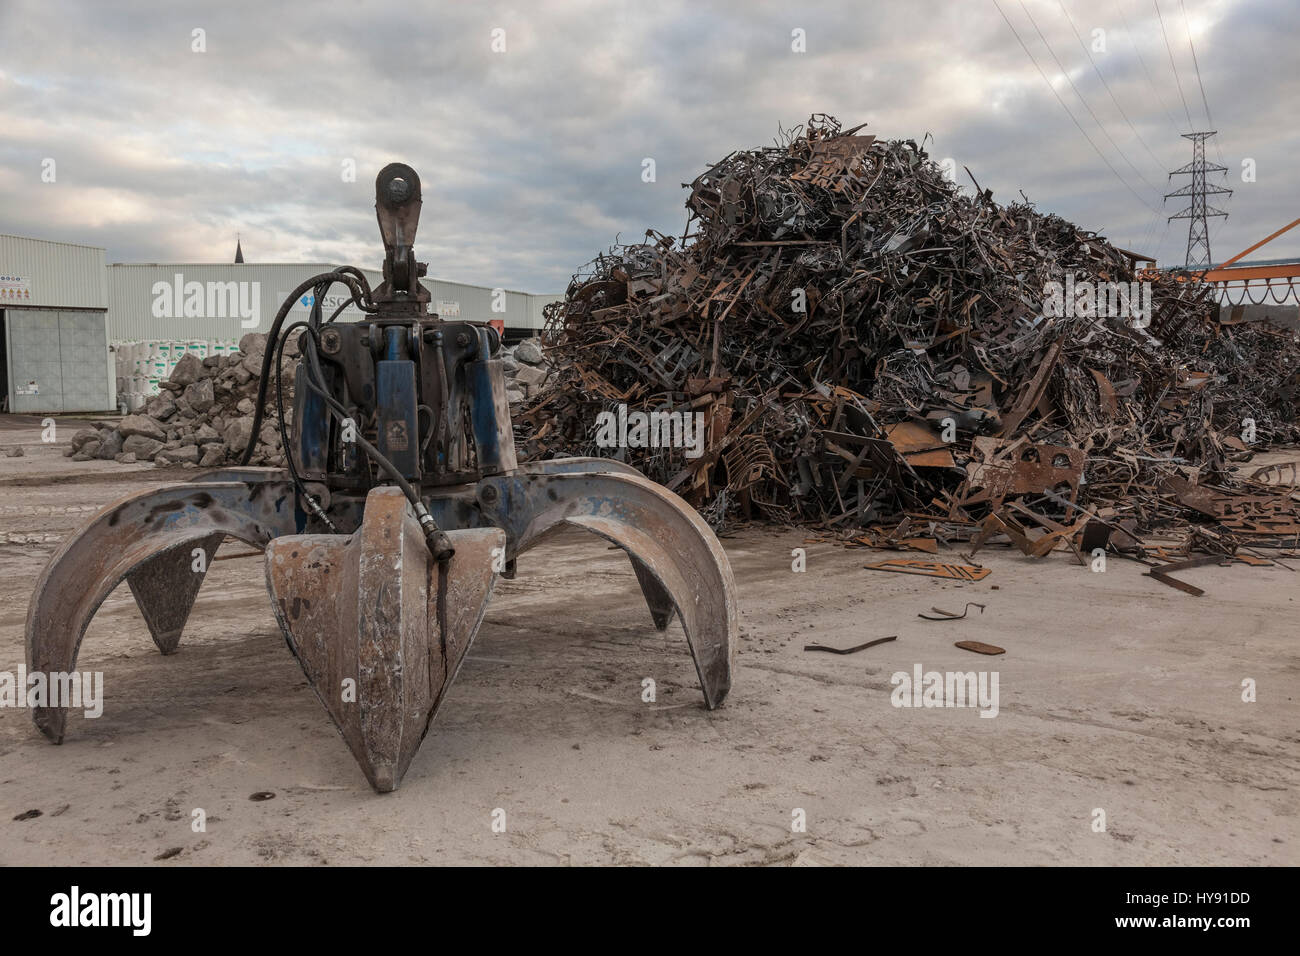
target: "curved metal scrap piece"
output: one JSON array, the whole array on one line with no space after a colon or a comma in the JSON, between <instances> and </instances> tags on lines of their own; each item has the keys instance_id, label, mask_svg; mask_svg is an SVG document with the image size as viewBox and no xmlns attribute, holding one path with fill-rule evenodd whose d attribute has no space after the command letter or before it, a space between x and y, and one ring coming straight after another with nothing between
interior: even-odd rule
<instances>
[{"instance_id":1,"label":"curved metal scrap piece","mask_svg":"<svg viewBox=\"0 0 1300 956\"><path fill-rule=\"evenodd\" d=\"M545 535L566 523L591 530L627 551L666 595L681 618L708 708L718 707L729 691L739 630L734 581L728 559L712 530L680 497L638 474L588 472L548 474L535 472L487 479L479 483L478 499L485 516L508 534L508 554L512 557L536 545Z\"/></svg>"},{"instance_id":2,"label":"curved metal scrap piece","mask_svg":"<svg viewBox=\"0 0 1300 956\"><path fill-rule=\"evenodd\" d=\"M72 672L86 627L106 597L129 575L141 609L161 649L173 649L202 578L176 593L174 607L166 609L166 591L146 581L154 571L169 579L189 568L193 547L206 547L227 534L258 548L276 536L294 531L292 488L286 483L266 482L253 485L231 482L169 486L129 496L110 506L61 546L42 572L31 601L26 626L26 656L29 672ZM56 743L62 742L67 716L66 707L33 707L33 718L39 730Z\"/></svg>"},{"instance_id":3,"label":"curved metal scrap piece","mask_svg":"<svg viewBox=\"0 0 1300 956\"><path fill-rule=\"evenodd\" d=\"M422 531L400 489L379 486L368 493L361 527L352 535L289 535L272 542L266 550L267 586L286 641L319 698L374 789L383 793L397 788L437 712L481 622L495 576L494 559L504 560L505 535L497 528L449 531L456 555L441 565L431 559Z\"/></svg>"}]
</instances>

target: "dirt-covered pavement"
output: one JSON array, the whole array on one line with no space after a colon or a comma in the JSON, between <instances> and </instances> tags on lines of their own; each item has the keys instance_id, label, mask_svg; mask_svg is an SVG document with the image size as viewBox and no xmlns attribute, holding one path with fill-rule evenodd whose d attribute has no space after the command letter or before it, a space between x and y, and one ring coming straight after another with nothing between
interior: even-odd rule
<instances>
[{"instance_id":1,"label":"dirt-covered pavement","mask_svg":"<svg viewBox=\"0 0 1300 956\"><path fill-rule=\"evenodd\" d=\"M471 654L399 792L374 795L283 642L266 596L261 558L230 541L210 571L176 655L159 655L125 584L108 599L87 631L77 668L104 673L103 716L72 716L65 744L54 747L36 732L25 709L0 708L0 862L12 864L432 863L871 864L1294 864L1300 857L1300 657L1296 637L1300 568L1204 567L1178 575L1207 592L1196 598L1144 576L1142 566L1115 558L1097 574L1062 553L1038 561L995 547L979 554L990 576L967 584L862 569L891 555L806 542L799 532L751 529L724 540L738 584L742 636L732 693L720 711L705 712L679 624L655 632L625 556L578 531L521 558L516 580L500 581ZM31 588L58 543L103 505L151 484L188 480L195 471L67 460L60 444L42 444L38 420L0 418L0 449L22 443L24 457L0 457L0 676L22 665L24 625ZM893 707L891 674L924 671L997 673L997 716L982 718L980 708ZM899 638L848 657L803 651L806 642L846 646L893 634ZM958 611L970 600L988 607L959 622L925 622L932 605ZM1007 653L984 657L952 646L961 639L997 644ZM794 548L807 549L807 572L791 571ZM643 679L655 681L655 701L643 701ZM69 439L77 425L61 419L58 436ZM1256 701L1242 701L1247 680L1254 681Z\"/></svg>"}]
</instances>

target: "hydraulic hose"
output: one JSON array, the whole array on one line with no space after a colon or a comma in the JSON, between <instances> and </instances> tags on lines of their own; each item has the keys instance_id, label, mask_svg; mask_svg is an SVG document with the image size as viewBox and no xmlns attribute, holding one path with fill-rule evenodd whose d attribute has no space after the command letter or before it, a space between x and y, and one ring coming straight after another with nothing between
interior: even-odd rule
<instances>
[{"instance_id":1,"label":"hydraulic hose","mask_svg":"<svg viewBox=\"0 0 1300 956\"><path fill-rule=\"evenodd\" d=\"M360 434L356 434L354 440L364 453L383 470L404 493L411 505L424 534L427 547L437 561L443 562L454 556L455 550L448 536L440 528L421 500L417 491L392 463ZM323 387L323 375L317 355L317 331L308 324L306 328L307 336L303 353L307 360L306 371L306 385L322 399L330 411L341 423L348 418L347 410Z\"/></svg>"},{"instance_id":2,"label":"hydraulic hose","mask_svg":"<svg viewBox=\"0 0 1300 956\"><path fill-rule=\"evenodd\" d=\"M300 498L306 505L308 510L329 529L331 533L336 533L337 529L329 517L307 490L297 470L294 458L294 449L285 423L282 382L282 362L284 346L289 340L290 334L295 328L308 326L306 322L300 321L289 326L281 336L276 346L275 362L277 423L285 458L285 464L295 488Z\"/></svg>"},{"instance_id":3,"label":"hydraulic hose","mask_svg":"<svg viewBox=\"0 0 1300 956\"><path fill-rule=\"evenodd\" d=\"M321 274L304 281L284 300L268 332L261 369L256 406L249 440L241 459L240 465L248 465L255 448L263 417L263 408L266 400L270 373L274 357L276 343L280 335L281 327L293 303L307 290L325 282L326 288L335 281L348 285L360 309L367 312L376 312L376 308L371 302L368 284L363 285L364 275L359 283L348 270L357 271L348 266L334 272Z\"/></svg>"}]
</instances>

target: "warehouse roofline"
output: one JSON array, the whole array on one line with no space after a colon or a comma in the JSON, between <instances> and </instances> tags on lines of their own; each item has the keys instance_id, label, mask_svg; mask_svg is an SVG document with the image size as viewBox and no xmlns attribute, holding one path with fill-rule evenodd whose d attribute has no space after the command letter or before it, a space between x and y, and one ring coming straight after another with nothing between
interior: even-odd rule
<instances>
[{"instance_id":1,"label":"warehouse roofline","mask_svg":"<svg viewBox=\"0 0 1300 956\"><path fill-rule=\"evenodd\" d=\"M59 245L91 250L106 251L105 247L82 243L76 243L58 240L52 240L29 236L7 233L0 233L0 238L5 238L14 239L31 242L37 242L54 245Z\"/></svg>"}]
</instances>

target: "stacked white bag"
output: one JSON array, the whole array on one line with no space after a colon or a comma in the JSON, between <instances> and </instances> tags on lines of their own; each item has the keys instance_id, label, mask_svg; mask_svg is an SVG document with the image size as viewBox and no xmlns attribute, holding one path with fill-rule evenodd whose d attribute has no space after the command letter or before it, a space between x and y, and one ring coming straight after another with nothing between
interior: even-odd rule
<instances>
[{"instance_id":1,"label":"stacked white bag","mask_svg":"<svg viewBox=\"0 0 1300 956\"><path fill-rule=\"evenodd\" d=\"M224 356L238 350L238 342L231 340L146 340L117 342L111 344L110 349L114 354L119 404L124 405L128 414L140 411L149 399L160 391L159 383L167 379L177 362L187 354L193 354L201 360L213 355Z\"/></svg>"}]
</instances>

